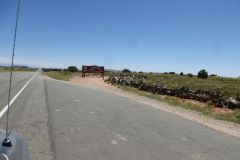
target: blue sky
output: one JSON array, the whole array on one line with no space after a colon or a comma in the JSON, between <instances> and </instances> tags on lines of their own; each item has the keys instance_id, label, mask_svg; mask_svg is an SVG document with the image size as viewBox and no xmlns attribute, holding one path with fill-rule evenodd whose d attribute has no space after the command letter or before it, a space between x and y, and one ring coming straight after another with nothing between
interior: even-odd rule
<instances>
[{"instance_id":1,"label":"blue sky","mask_svg":"<svg viewBox=\"0 0 240 160\"><path fill-rule=\"evenodd\" d=\"M83 64L92 64L103 65L107 68L116 69L128 68L137 71L146 71L161 72L170 71L190 73L196 73L201 69L206 69L211 73L227 76L240 76L240 0L43 0L39 1L27 0L22 0L16 50L16 63L47 67L65 67L69 65L75 65L79 67ZM0 63L8 63L12 48L12 44L16 9L16 0L0 0Z\"/></svg>"}]
</instances>

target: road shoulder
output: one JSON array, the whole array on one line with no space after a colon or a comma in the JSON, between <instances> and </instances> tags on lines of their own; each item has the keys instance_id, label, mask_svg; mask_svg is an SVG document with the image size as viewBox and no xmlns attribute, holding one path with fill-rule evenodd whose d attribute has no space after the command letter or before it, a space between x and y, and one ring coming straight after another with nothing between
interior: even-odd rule
<instances>
[{"instance_id":1,"label":"road shoulder","mask_svg":"<svg viewBox=\"0 0 240 160\"><path fill-rule=\"evenodd\" d=\"M80 85L94 89L98 89L115 94L121 96L126 97L133 101L147 105L151 107L154 107L173 114L192 121L203 125L221 132L240 138L240 125L235 123L214 119L210 117L203 115L200 113L192 110L186 109L179 107L174 107L166 103L157 101L158 100L151 99L147 97L128 92L116 87L106 83L100 78L92 77L82 78L79 76L75 76L77 77L72 78L70 82L76 84Z\"/></svg>"}]
</instances>

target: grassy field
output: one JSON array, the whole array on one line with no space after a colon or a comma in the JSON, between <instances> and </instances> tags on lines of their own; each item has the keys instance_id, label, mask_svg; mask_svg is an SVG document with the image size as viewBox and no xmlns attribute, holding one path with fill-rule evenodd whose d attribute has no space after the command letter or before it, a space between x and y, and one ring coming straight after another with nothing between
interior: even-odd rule
<instances>
[{"instance_id":1,"label":"grassy field","mask_svg":"<svg viewBox=\"0 0 240 160\"><path fill-rule=\"evenodd\" d=\"M145 74L143 75L147 76L147 81L154 83L162 84L166 85L170 88L179 88L184 87L182 86L188 87L193 90L203 89L206 90L213 90L218 89L218 92L223 95L236 97L236 96L240 95L240 78L232 78L214 77L210 77L206 79L197 78L196 76L192 77L176 75L169 74L149 73L150 74Z\"/></svg>"},{"instance_id":2,"label":"grassy field","mask_svg":"<svg viewBox=\"0 0 240 160\"><path fill-rule=\"evenodd\" d=\"M43 74L52 78L55 79L61 80L68 81L75 76L79 74L80 74L80 73L65 71L51 71L47 72L42 72Z\"/></svg>"},{"instance_id":3,"label":"grassy field","mask_svg":"<svg viewBox=\"0 0 240 160\"><path fill-rule=\"evenodd\" d=\"M211 103L198 103L200 102L193 103L193 101L191 100L182 99L175 97L159 95L155 95L151 93L143 91L141 91L135 88L125 86L117 85L117 87L130 92L136 94L160 101L160 102L164 102L176 107L182 107L182 108L194 110L202 114L216 119L228 121L240 124L240 109L231 110L231 111L223 109L218 108L216 109ZM217 109L219 109L223 111L222 113L217 112L216 113Z\"/></svg>"},{"instance_id":4,"label":"grassy field","mask_svg":"<svg viewBox=\"0 0 240 160\"><path fill-rule=\"evenodd\" d=\"M37 70L36 68L22 68L16 67L12 70L15 72L20 71L24 71L33 72ZM3 72L9 72L10 71L10 67L4 67L0 66L0 73Z\"/></svg>"}]
</instances>

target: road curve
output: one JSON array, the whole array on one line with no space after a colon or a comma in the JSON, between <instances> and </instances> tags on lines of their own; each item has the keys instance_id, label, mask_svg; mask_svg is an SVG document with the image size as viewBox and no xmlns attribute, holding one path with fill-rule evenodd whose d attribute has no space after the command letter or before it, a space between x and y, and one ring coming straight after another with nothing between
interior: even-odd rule
<instances>
[{"instance_id":1,"label":"road curve","mask_svg":"<svg viewBox=\"0 0 240 160\"><path fill-rule=\"evenodd\" d=\"M68 159L79 160L130 160L200 160L237 160L240 156L240 139L232 136L221 133L201 125L151 107L132 101L127 98L118 96L99 90L59 81L54 80L38 75L29 85L19 97L13 105L11 109L11 116L10 120L11 128L24 134L28 141L30 148L31 159L51 159L64 160ZM28 74L22 74L19 78ZM3 79L0 73L0 80Z\"/></svg>"}]
</instances>

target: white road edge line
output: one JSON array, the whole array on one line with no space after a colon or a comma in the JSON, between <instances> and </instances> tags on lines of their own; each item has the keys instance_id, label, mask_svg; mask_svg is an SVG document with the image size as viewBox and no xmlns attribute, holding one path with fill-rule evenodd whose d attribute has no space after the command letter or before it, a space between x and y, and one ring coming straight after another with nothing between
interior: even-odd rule
<instances>
[{"instance_id":1,"label":"white road edge line","mask_svg":"<svg viewBox=\"0 0 240 160\"><path fill-rule=\"evenodd\" d=\"M39 72L37 71L38 72L34 74L30 79L20 90L11 100L9 104L9 107L11 107L11 106L18 97L28 85L37 75ZM0 114L0 119L2 117L7 110L8 106L7 104L1 111Z\"/></svg>"}]
</instances>

